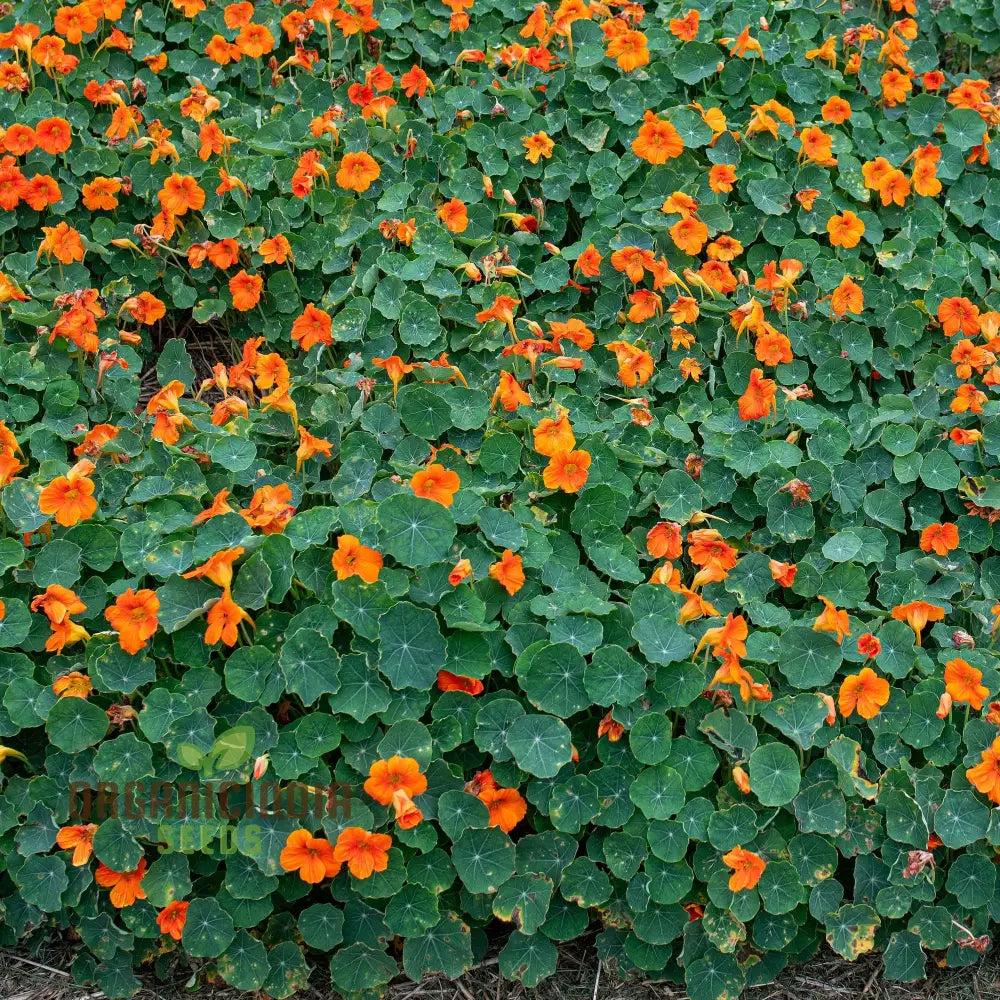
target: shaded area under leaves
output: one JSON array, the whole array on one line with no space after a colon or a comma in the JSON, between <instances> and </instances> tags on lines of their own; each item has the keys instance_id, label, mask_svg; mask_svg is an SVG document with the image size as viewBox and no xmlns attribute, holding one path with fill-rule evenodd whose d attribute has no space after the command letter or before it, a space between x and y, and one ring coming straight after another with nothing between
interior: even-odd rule
<instances>
[{"instance_id":1,"label":"shaded area under leaves","mask_svg":"<svg viewBox=\"0 0 1000 1000\"><path fill-rule=\"evenodd\" d=\"M744 1000L975 1000L990 1000L1000 995L1000 952L992 952L974 967L952 970L931 968L927 980L909 984L887 982L882 978L883 964L880 955L867 955L853 964L825 951L809 963L786 970L774 983L745 990ZM418 983L402 980L390 985L385 1000L612 1000L688 1000L684 988L668 984L619 979L612 967L600 966L591 938L561 946L558 971L533 990L501 978L495 958L484 961L455 982L442 977L428 977ZM68 970L76 953L71 943L52 937L34 951L0 950L0 1000L104 1000L103 992L73 983ZM238 991L221 982L205 983L197 979L191 988L191 969L178 969L173 980L159 983L147 970L137 970L143 985L135 1000L180 1000L195 993L204 1000L242 1000L256 995ZM293 995L304 1000L333 1000L324 967L315 969L308 988Z\"/></svg>"}]
</instances>

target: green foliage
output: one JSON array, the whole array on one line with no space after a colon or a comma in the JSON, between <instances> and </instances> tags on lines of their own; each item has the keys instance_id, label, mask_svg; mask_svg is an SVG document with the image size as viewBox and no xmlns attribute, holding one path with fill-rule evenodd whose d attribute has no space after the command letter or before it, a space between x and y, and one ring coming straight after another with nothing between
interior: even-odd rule
<instances>
[{"instance_id":1,"label":"green foliage","mask_svg":"<svg viewBox=\"0 0 1000 1000\"><path fill-rule=\"evenodd\" d=\"M881 950L888 978L913 983L929 966L975 962L1000 918L998 672L1000 457L1000 202L998 112L985 78L1000 43L1000 8L990 0L856 4L706 0L610 6L522 1L231 4L92 0L72 8L25 0L0 19L0 330L0 945L70 927L82 944L73 975L114 998L138 991L137 968L282 999L304 988L316 967L343 998L369 1000L396 977L459 976L493 950L503 975L531 989L556 970L559 944L594 930L599 955L622 970L685 983L692 1000L730 1000L828 945L848 960Z\"/></svg>"}]
</instances>

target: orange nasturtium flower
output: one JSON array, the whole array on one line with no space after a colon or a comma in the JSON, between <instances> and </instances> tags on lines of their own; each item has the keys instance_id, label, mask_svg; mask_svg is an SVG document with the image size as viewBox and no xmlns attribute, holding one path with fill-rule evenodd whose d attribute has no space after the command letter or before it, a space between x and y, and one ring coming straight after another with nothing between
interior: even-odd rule
<instances>
[{"instance_id":1,"label":"orange nasturtium flower","mask_svg":"<svg viewBox=\"0 0 1000 1000\"><path fill-rule=\"evenodd\" d=\"M818 599L823 603L824 608L813 624L812 629L816 631L832 633L838 644L842 642L843 638L851 635L848 614L846 610L838 610L832 602L822 595L818 595Z\"/></svg>"},{"instance_id":2,"label":"orange nasturtium flower","mask_svg":"<svg viewBox=\"0 0 1000 1000\"><path fill-rule=\"evenodd\" d=\"M1000 736L988 747L982 751L981 763L966 770L966 778L978 791L986 795L995 803L1000 804Z\"/></svg>"},{"instance_id":3,"label":"orange nasturtium flower","mask_svg":"<svg viewBox=\"0 0 1000 1000\"><path fill-rule=\"evenodd\" d=\"M57 584L49 584L44 593L33 598L30 606L32 611L42 610L52 625L60 624L73 614L78 614L86 611L87 607L72 590Z\"/></svg>"},{"instance_id":4,"label":"orange nasturtium flower","mask_svg":"<svg viewBox=\"0 0 1000 1000\"><path fill-rule=\"evenodd\" d=\"M907 603L895 606L891 612L892 619L906 622L914 632L917 646L921 646L921 631L928 622L942 621L944 617L944 609L940 607L921 600L916 600Z\"/></svg>"},{"instance_id":5,"label":"orange nasturtium flower","mask_svg":"<svg viewBox=\"0 0 1000 1000\"><path fill-rule=\"evenodd\" d=\"M500 560L489 567L489 576L505 589L509 595L513 596L522 588L525 582L525 577L521 557L515 554L509 549L505 549Z\"/></svg>"},{"instance_id":6,"label":"orange nasturtium flower","mask_svg":"<svg viewBox=\"0 0 1000 1000\"><path fill-rule=\"evenodd\" d=\"M332 557L332 566L337 575L337 579L342 581L354 576L360 577L366 584L375 583L383 566L383 558L379 552L362 544L355 536L345 534L338 537L337 548Z\"/></svg>"},{"instance_id":7,"label":"orange nasturtium flower","mask_svg":"<svg viewBox=\"0 0 1000 1000\"><path fill-rule=\"evenodd\" d=\"M730 611L723 626L708 629L701 638L692 655L696 656L704 646L710 647L714 655L721 657L741 657L746 655L745 641L748 636L748 628L745 620L742 615L735 615ZM706 661L708 655L706 649Z\"/></svg>"},{"instance_id":8,"label":"orange nasturtium flower","mask_svg":"<svg viewBox=\"0 0 1000 1000\"><path fill-rule=\"evenodd\" d=\"M692 583L693 588L725 580L732 569L737 565L738 552L734 547L725 542L721 534L715 529L705 528L689 531L687 539L689 560L700 569Z\"/></svg>"},{"instance_id":9,"label":"orange nasturtium flower","mask_svg":"<svg viewBox=\"0 0 1000 1000\"><path fill-rule=\"evenodd\" d=\"M163 186L158 194L158 199L163 210L173 216L182 216L191 210L200 211L205 205L206 195L193 176L173 173L164 181Z\"/></svg>"},{"instance_id":10,"label":"orange nasturtium flower","mask_svg":"<svg viewBox=\"0 0 1000 1000\"><path fill-rule=\"evenodd\" d=\"M543 472L543 481L546 487L552 490L559 489L567 493L577 493L585 485L589 476L591 457L587 451L580 449L567 452L560 452L550 457L548 464Z\"/></svg>"},{"instance_id":11,"label":"orange nasturtium flower","mask_svg":"<svg viewBox=\"0 0 1000 1000\"><path fill-rule=\"evenodd\" d=\"M436 685L441 692L460 691L474 696L483 693L484 685L481 680L463 675L458 675L446 670L439 670L437 674Z\"/></svg>"},{"instance_id":12,"label":"orange nasturtium flower","mask_svg":"<svg viewBox=\"0 0 1000 1000\"><path fill-rule=\"evenodd\" d=\"M618 376L622 383L630 388L645 385L654 372L654 362L649 352L641 349L625 341L617 340L605 345L605 349L613 353L618 364Z\"/></svg>"},{"instance_id":13,"label":"orange nasturtium flower","mask_svg":"<svg viewBox=\"0 0 1000 1000\"><path fill-rule=\"evenodd\" d=\"M404 789L398 789L393 795L391 804L394 810L396 822L403 829L412 829L423 821L423 814Z\"/></svg>"},{"instance_id":14,"label":"orange nasturtium flower","mask_svg":"<svg viewBox=\"0 0 1000 1000\"><path fill-rule=\"evenodd\" d=\"M86 459L82 459L64 476L56 477L41 491L38 502L40 511L44 514L55 517L57 523L65 527L71 527L81 521L90 519L97 510L97 503L93 496L95 485L88 475L95 469L94 463Z\"/></svg>"},{"instance_id":15,"label":"orange nasturtium flower","mask_svg":"<svg viewBox=\"0 0 1000 1000\"><path fill-rule=\"evenodd\" d=\"M881 708L889 702L890 692L888 681L880 677L869 667L863 667L859 673L848 675L841 684L838 699L840 712L846 719L856 710L862 718L871 719L878 715Z\"/></svg>"},{"instance_id":16,"label":"orange nasturtium flower","mask_svg":"<svg viewBox=\"0 0 1000 1000\"><path fill-rule=\"evenodd\" d=\"M680 524L672 521L664 521L656 524L647 532L646 539L647 552L654 558L677 559L682 555L683 543Z\"/></svg>"},{"instance_id":17,"label":"orange nasturtium flower","mask_svg":"<svg viewBox=\"0 0 1000 1000\"><path fill-rule=\"evenodd\" d=\"M793 585L798 568L796 564L778 561L770 558L769 563L769 569L772 575L772 579L784 588L790 587Z\"/></svg>"},{"instance_id":18,"label":"orange nasturtium flower","mask_svg":"<svg viewBox=\"0 0 1000 1000\"><path fill-rule=\"evenodd\" d=\"M307 351L317 344L327 346L332 345L332 318L328 313L311 303L307 303L302 312L293 322L291 329L291 337L298 345L300 349Z\"/></svg>"},{"instance_id":19,"label":"orange nasturtium flower","mask_svg":"<svg viewBox=\"0 0 1000 1000\"><path fill-rule=\"evenodd\" d=\"M955 658L945 663L944 678L947 693L955 703L967 703L977 711L982 709L984 699L989 696L989 689L982 684L982 672L961 658Z\"/></svg>"},{"instance_id":20,"label":"orange nasturtium flower","mask_svg":"<svg viewBox=\"0 0 1000 1000\"><path fill-rule=\"evenodd\" d=\"M56 678L52 686L53 693L60 697L75 697L84 699L88 698L93 689L93 685L89 677L78 671L72 671Z\"/></svg>"},{"instance_id":21,"label":"orange nasturtium flower","mask_svg":"<svg viewBox=\"0 0 1000 1000\"><path fill-rule=\"evenodd\" d=\"M98 885L107 888L111 888L110 901L114 907L121 909L133 905L137 900L146 898L145 892L141 885L142 878L145 874L147 865L143 857L134 871L119 873L100 863L93 877Z\"/></svg>"},{"instance_id":22,"label":"orange nasturtium flower","mask_svg":"<svg viewBox=\"0 0 1000 1000\"><path fill-rule=\"evenodd\" d=\"M489 809L490 818L489 822L491 826L499 827L503 832L508 833L524 818L527 812L527 805L524 799L516 789L499 787L491 780L478 792L478 797Z\"/></svg>"},{"instance_id":23,"label":"orange nasturtium flower","mask_svg":"<svg viewBox=\"0 0 1000 1000\"><path fill-rule=\"evenodd\" d=\"M531 164L537 164L541 158L550 159L555 144L544 130L522 138L522 144L526 151L525 157Z\"/></svg>"},{"instance_id":24,"label":"orange nasturtium flower","mask_svg":"<svg viewBox=\"0 0 1000 1000\"><path fill-rule=\"evenodd\" d=\"M732 191L737 179L736 168L730 164L714 164L709 171L709 186L712 191L718 193L728 193Z\"/></svg>"},{"instance_id":25,"label":"orange nasturtium flower","mask_svg":"<svg viewBox=\"0 0 1000 1000\"><path fill-rule=\"evenodd\" d=\"M672 34L683 42L693 41L697 36L700 23L700 12L695 9L689 9L683 18L674 18L669 21L669 27Z\"/></svg>"},{"instance_id":26,"label":"orange nasturtium flower","mask_svg":"<svg viewBox=\"0 0 1000 1000\"><path fill-rule=\"evenodd\" d=\"M953 523L932 523L922 530L919 546L922 551L929 552L933 551L940 556L945 556L959 545L959 534L957 526Z\"/></svg>"},{"instance_id":27,"label":"orange nasturtium flower","mask_svg":"<svg viewBox=\"0 0 1000 1000\"><path fill-rule=\"evenodd\" d=\"M628 72L648 64L650 60L650 54L647 45L647 37L642 31L626 29L611 39L605 53L607 57L615 59L620 70Z\"/></svg>"},{"instance_id":28,"label":"orange nasturtium flower","mask_svg":"<svg viewBox=\"0 0 1000 1000\"><path fill-rule=\"evenodd\" d=\"M265 485L256 490L249 507L238 512L252 528L260 528L265 535L281 533L296 509L291 505L292 493L288 484L281 483L275 486Z\"/></svg>"},{"instance_id":29,"label":"orange nasturtium flower","mask_svg":"<svg viewBox=\"0 0 1000 1000\"><path fill-rule=\"evenodd\" d=\"M393 397L395 400L399 385L405 375L424 367L423 363L406 363L397 355L392 355L387 358L374 357L372 361L375 366L383 369L391 380L393 387Z\"/></svg>"},{"instance_id":30,"label":"orange nasturtium flower","mask_svg":"<svg viewBox=\"0 0 1000 1000\"><path fill-rule=\"evenodd\" d=\"M728 886L731 892L738 892L756 887L766 867L766 862L761 856L746 850L741 846L737 846L722 857L722 862L734 872L729 879Z\"/></svg>"},{"instance_id":31,"label":"orange nasturtium flower","mask_svg":"<svg viewBox=\"0 0 1000 1000\"><path fill-rule=\"evenodd\" d=\"M335 858L334 848L326 838L313 837L308 830L298 829L289 834L286 843L279 856L279 861L283 870L290 872L297 872L301 880L309 884L317 884L327 877L334 877L341 870L341 862Z\"/></svg>"},{"instance_id":32,"label":"orange nasturtium flower","mask_svg":"<svg viewBox=\"0 0 1000 1000\"><path fill-rule=\"evenodd\" d=\"M233 512L233 508L229 505L228 500L231 490L223 488L214 496L212 502L208 508L198 513L193 520L192 524L196 526L218 516Z\"/></svg>"},{"instance_id":33,"label":"orange nasturtium flower","mask_svg":"<svg viewBox=\"0 0 1000 1000\"><path fill-rule=\"evenodd\" d=\"M380 166L370 154L362 151L345 155L335 176L336 183L343 189L363 193L379 178L381 171Z\"/></svg>"},{"instance_id":34,"label":"orange nasturtium flower","mask_svg":"<svg viewBox=\"0 0 1000 1000\"><path fill-rule=\"evenodd\" d=\"M391 805L393 794L401 788L413 799L427 790L427 779L420 771L419 763L414 759L395 755L385 760L377 760L371 765L368 778L364 784L364 791L383 806Z\"/></svg>"},{"instance_id":35,"label":"orange nasturtium flower","mask_svg":"<svg viewBox=\"0 0 1000 1000\"><path fill-rule=\"evenodd\" d=\"M575 436L567 413L564 409L556 419L544 417L533 430L533 441L534 449L543 456L550 457L557 453L572 450L576 443Z\"/></svg>"},{"instance_id":36,"label":"orange nasturtium flower","mask_svg":"<svg viewBox=\"0 0 1000 1000\"><path fill-rule=\"evenodd\" d=\"M245 552L243 546L219 550L201 565L183 574L183 579L206 579L227 591L231 586L233 575L233 565Z\"/></svg>"},{"instance_id":37,"label":"orange nasturtium flower","mask_svg":"<svg viewBox=\"0 0 1000 1000\"><path fill-rule=\"evenodd\" d=\"M320 454L327 458L331 457L333 442L312 434L300 425L298 429L300 440L296 453L296 473L300 473L303 463Z\"/></svg>"},{"instance_id":38,"label":"orange nasturtium flower","mask_svg":"<svg viewBox=\"0 0 1000 1000\"><path fill-rule=\"evenodd\" d=\"M754 368L751 372L747 388L738 400L738 410L740 419L745 421L763 419L767 418L771 412L777 412L776 395L776 381L764 377L762 369Z\"/></svg>"},{"instance_id":39,"label":"orange nasturtium flower","mask_svg":"<svg viewBox=\"0 0 1000 1000\"><path fill-rule=\"evenodd\" d=\"M979 308L971 302L967 297L956 297L944 298L939 304L936 316L942 326L945 336L950 337L960 332L969 338L980 333L981 323Z\"/></svg>"},{"instance_id":40,"label":"orange nasturtium flower","mask_svg":"<svg viewBox=\"0 0 1000 1000\"><path fill-rule=\"evenodd\" d=\"M449 231L456 234L464 232L468 226L468 216L466 206L460 199L453 197L438 209L437 216Z\"/></svg>"},{"instance_id":41,"label":"orange nasturtium flower","mask_svg":"<svg viewBox=\"0 0 1000 1000\"><path fill-rule=\"evenodd\" d=\"M833 316L839 317L848 313L859 316L864 310L864 296L863 289L849 276L844 276L839 284L828 297L831 303L831 309Z\"/></svg>"},{"instance_id":42,"label":"orange nasturtium flower","mask_svg":"<svg viewBox=\"0 0 1000 1000\"><path fill-rule=\"evenodd\" d=\"M245 312L254 308L259 302L263 287L263 278L259 275L248 273L245 269L241 269L237 274L230 278L228 283L233 305L238 311Z\"/></svg>"},{"instance_id":43,"label":"orange nasturtium flower","mask_svg":"<svg viewBox=\"0 0 1000 1000\"><path fill-rule=\"evenodd\" d=\"M848 249L856 247L865 231L865 224L853 211L846 210L841 214L832 216L827 223L827 232L833 246Z\"/></svg>"},{"instance_id":44,"label":"orange nasturtium flower","mask_svg":"<svg viewBox=\"0 0 1000 1000\"><path fill-rule=\"evenodd\" d=\"M346 863L351 874L357 879L366 879L376 872L385 871L388 866L388 851L392 844L392 839L389 835L371 833L359 827L348 827L341 832L334 849L334 859L340 863Z\"/></svg>"},{"instance_id":45,"label":"orange nasturtium flower","mask_svg":"<svg viewBox=\"0 0 1000 1000\"><path fill-rule=\"evenodd\" d=\"M637 135L630 147L636 156L654 165L661 165L673 158L679 157L684 151L684 142L673 124L660 118L651 111L647 110Z\"/></svg>"},{"instance_id":46,"label":"orange nasturtium flower","mask_svg":"<svg viewBox=\"0 0 1000 1000\"><path fill-rule=\"evenodd\" d=\"M438 463L432 463L424 469L419 470L410 480L410 486L416 496L434 501L448 508L452 505L455 495L461 487L460 479L457 473L444 467Z\"/></svg>"},{"instance_id":47,"label":"orange nasturtium flower","mask_svg":"<svg viewBox=\"0 0 1000 1000\"><path fill-rule=\"evenodd\" d=\"M60 263L68 265L76 261L82 261L85 254L85 249L79 232L64 221L60 221L55 227L42 227L44 238L37 251L37 256L55 257Z\"/></svg>"},{"instance_id":48,"label":"orange nasturtium flower","mask_svg":"<svg viewBox=\"0 0 1000 1000\"><path fill-rule=\"evenodd\" d=\"M98 827L95 823L63 826L57 833L56 842L59 847L65 850L73 850L71 864L77 868L86 865L89 861L93 851L93 837Z\"/></svg>"},{"instance_id":49,"label":"orange nasturtium flower","mask_svg":"<svg viewBox=\"0 0 1000 1000\"><path fill-rule=\"evenodd\" d=\"M189 901L175 900L167 905L157 916L156 923L162 933L177 941L182 939L183 931L186 921Z\"/></svg>"},{"instance_id":50,"label":"orange nasturtium flower","mask_svg":"<svg viewBox=\"0 0 1000 1000\"><path fill-rule=\"evenodd\" d=\"M116 599L115 604L105 610L105 618L118 633L120 647L127 652L133 654L140 652L158 628L159 599L154 591L147 589L135 591L130 587Z\"/></svg>"},{"instance_id":51,"label":"orange nasturtium flower","mask_svg":"<svg viewBox=\"0 0 1000 1000\"><path fill-rule=\"evenodd\" d=\"M858 637L857 646L858 652L868 659L875 659L881 653L882 647L881 642L877 637L870 633L865 633Z\"/></svg>"},{"instance_id":52,"label":"orange nasturtium flower","mask_svg":"<svg viewBox=\"0 0 1000 1000\"><path fill-rule=\"evenodd\" d=\"M213 645L221 640L227 646L234 646L239 639L238 626L243 620L250 621L250 617L245 610L234 602L227 590L210 608L206 617L208 625L204 638L206 645Z\"/></svg>"}]
</instances>

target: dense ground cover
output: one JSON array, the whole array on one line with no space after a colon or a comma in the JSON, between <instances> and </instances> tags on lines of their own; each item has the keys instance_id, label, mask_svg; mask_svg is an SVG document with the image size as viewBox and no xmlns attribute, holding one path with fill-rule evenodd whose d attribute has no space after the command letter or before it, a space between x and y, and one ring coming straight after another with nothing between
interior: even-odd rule
<instances>
[{"instance_id":1,"label":"dense ground cover","mask_svg":"<svg viewBox=\"0 0 1000 1000\"><path fill-rule=\"evenodd\" d=\"M823 940L848 959L879 949L890 979L977 961L999 916L1000 676L992 643L1000 613L1000 564L993 535L1000 505L998 110L985 68L996 32L972 3L936 17L909 0L880 3L527 4L504 0L205 4L88 0L76 6L18 3L0 20L0 319L0 563L2 942L63 927L83 944L73 973L113 997L134 992L138 964L287 997L321 964L341 996L372 996L397 975L460 974L497 947L502 974L531 987L556 968L558 945L597 927L597 952L623 969L685 983L692 1000L723 1000L813 955ZM979 18L984 45L962 60L954 56Z\"/></svg>"}]
</instances>

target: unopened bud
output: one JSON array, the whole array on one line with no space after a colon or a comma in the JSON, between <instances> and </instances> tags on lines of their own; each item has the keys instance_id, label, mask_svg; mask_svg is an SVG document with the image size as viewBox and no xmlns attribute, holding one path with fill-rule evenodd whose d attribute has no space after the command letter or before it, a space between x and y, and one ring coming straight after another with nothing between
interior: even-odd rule
<instances>
[{"instance_id":1,"label":"unopened bud","mask_svg":"<svg viewBox=\"0 0 1000 1000\"><path fill-rule=\"evenodd\" d=\"M512 206L516 206L516 200L513 195L509 190L505 188L502 192L502 196L504 200L508 205Z\"/></svg>"},{"instance_id":2,"label":"unopened bud","mask_svg":"<svg viewBox=\"0 0 1000 1000\"><path fill-rule=\"evenodd\" d=\"M966 648L975 649L975 639L967 631L960 629L956 629L952 634L952 640L953 646L957 649Z\"/></svg>"}]
</instances>

